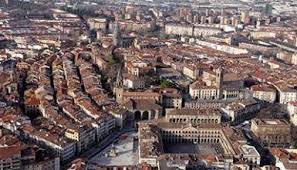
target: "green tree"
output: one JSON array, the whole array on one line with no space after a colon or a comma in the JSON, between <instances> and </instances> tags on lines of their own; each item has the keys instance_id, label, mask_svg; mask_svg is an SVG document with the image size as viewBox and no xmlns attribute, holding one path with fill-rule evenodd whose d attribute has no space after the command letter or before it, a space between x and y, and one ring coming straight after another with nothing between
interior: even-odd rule
<instances>
[{"instance_id":1,"label":"green tree","mask_svg":"<svg viewBox=\"0 0 297 170\"><path fill-rule=\"evenodd\" d=\"M159 35L160 38L163 39L168 39L169 38L169 34L168 36L165 32L160 32Z\"/></svg>"},{"instance_id":2,"label":"green tree","mask_svg":"<svg viewBox=\"0 0 297 170\"><path fill-rule=\"evenodd\" d=\"M114 65L116 62L113 57L113 56L110 55L108 59L108 63L111 65Z\"/></svg>"},{"instance_id":3,"label":"green tree","mask_svg":"<svg viewBox=\"0 0 297 170\"><path fill-rule=\"evenodd\" d=\"M174 87L174 84L171 82L167 80L163 79L160 81L160 84L161 88L167 88Z\"/></svg>"}]
</instances>

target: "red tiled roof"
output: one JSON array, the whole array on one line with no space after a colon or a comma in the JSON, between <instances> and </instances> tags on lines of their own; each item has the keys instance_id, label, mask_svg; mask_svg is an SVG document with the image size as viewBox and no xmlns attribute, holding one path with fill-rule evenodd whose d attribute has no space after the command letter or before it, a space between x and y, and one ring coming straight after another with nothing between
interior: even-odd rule
<instances>
[{"instance_id":1,"label":"red tiled roof","mask_svg":"<svg viewBox=\"0 0 297 170\"><path fill-rule=\"evenodd\" d=\"M15 157L15 155L19 155L20 157L21 153L21 149L20 145L15 145L17 146L1 147L0 148L0 159L3 160L4 160Z\"/></svg>"}]
</instances>

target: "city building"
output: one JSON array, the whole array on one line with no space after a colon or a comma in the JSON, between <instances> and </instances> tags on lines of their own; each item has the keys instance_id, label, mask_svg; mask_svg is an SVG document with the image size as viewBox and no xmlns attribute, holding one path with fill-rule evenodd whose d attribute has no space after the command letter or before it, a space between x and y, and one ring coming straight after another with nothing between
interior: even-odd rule
<instances>
[{"instance_id":1,"label":"city building","mask_svg":"<svg viewBox=\"0 0 297 170\"><path fill-rule=\"evenodd\" d=\"M144 78L142 77L138 77L130 75L128 75L124 77L123 80L123 86L129 89L144 89L146 86L146 82Z\"/></svg>"},{"instance_id":2,"label":"city building","mask_svg":"<svg viewBox=\"0 0 297 170\"><path fill-rule=\"evenodd\" d=\"M90 18L89 20L88 18L88 23L90 27L91 30L100 30L104 32L106 32L108 28L107 25L108 27L108 22L106 18Z\"/></svg>"},{"instance_id":3,"label":"city building","mask_svg":"<svg viewBox=\"0 0 297 170\"><path fill-rule=\"evenodd\" d=\"M272 86L264 84L258 84L260 85L255 85L251 87L251 90L254 98L268 102L273 103L275 102L276 98L276 91Z\"/></svg>"},{"instance_id":4,"label":"city building","mask_svg":"<svg viewBox=\"0 0 297 170\"><path fill-rule=\"evenodd\" d=\"M86 150L94 144L96 140L96 133L94 128L90 125L81 126L79 130L67 129L65 133L65 137L66 137L75 141L77 141L77 149L76 149L78 153L82 152Z\"/></svg>"},{"instance_id":5,"label":"city building","mask_svg":"<svg viewBox=\"0 0 297 170\"><path fill-rule=\"evenodd\" d=\"M293 102L289 102L287 106L287 108L288 114L290 118L290 122L295 126L297 126L297 102L295 101L291 101Z\"/></svg>"},{"instance_id":6,"label":"city building","mask_svg":"<svg viewBox=\"0 0 297 170\"><path fill-rule=\"evenodd\" d=\"M133 116L134 117L133 120L137 121L142 120L146 120L157 119L161 116L162 112L162 108L161 106L157 104L155 100L141 99L130 99L128 100L122 104L124 109L127 109Z\"/></svg>"},{"instance_id":7,"label":"city building","mask_svg":"<svg viewBox=\"0 0 297 170\"><path fill-rule=\"evenodd\" d=\"M121 47L122 45L122 38L121 31L119 27L119 25L120 24L116 23L113 33L113 45L116 47Z\"/></svg>"},{"instance_id":8,"label":"city building","mask_svg":"<svg viewBox=\"0 0 297 170\"><path fill-rule=\"evenodd\" d=\"M118 89L116 93L116 99L118 103L123 103L129 100L130 99L138 99L149 100L160 101L160 94L155 92L132 92L126 91L122 89Z\"/></svg>"},{"instance_id":9,"label":"city building","mask_svg":"<svg viewBox=\"0 0 297 170\"><path fill-rule=\"evenodd\" d=\"M205 37L222 33L224 31L220 28L207 26L201 26L203 25L197 26L182 24L172 24L170 23L165 25L165 33L171 35L176 35L194 37Z\"/></svg>"},{"instance_id":10,"label":"city building","mask_svg":"<svg viewBox=\"0 0 297 170\"><path fill-rule=\"evenodd\" d=\"M0 168L3 169L7 169L16 170L21 169L22 166L21 161L21 146L10 146L8 147L1 147L0 150Z\"/></svg>"},{"instance_id":11,"label":"city building","mask_svg":"<svg viewBox=\"0 0 297 170\"><path fill-rule=\"evenodd\" d=\"M161 103L163 107L168 108L182 108L183 103L183 99L181 94L178 92L170 92L166 91L162 93L161 98Z\"/></svg>"},{"instance_id":12,"label":"city building","mask_svg":"<svg viewBox=\"0 0 297 170\"><path fill-rule=\"evenodd\" d=\"M258 166L260 165L261 157L260 155L254 146L247 145L243 145L242 147L241 145L241 148L243 152L243 159L247 161L248 162L250 163L248 164L255 166L253 167Z\"/></svg>"},{"instance_id":13,"label":"city building","mask_svg":"<svg viewBox=\"0 0 297 170\"><path fill-rule=\"evenodd\" d=\"M255 100L253 99L248 99L244 100L238 100L231 103L226 106L221 108L222 110L226 115L228 117L231 119L232 124L239 124L247 120L249 120L255 117L258 112L259 112L261 108L261 104Z\"/></svg>"},{"instance_id":14,"label":"city building","mask_svg":"<svg viewBox=\"0 0 297 170\"><path fill-rule=\"evenodd\" d=\"M206 100L203 99L199 100L189 100L185 101L184 106L185 108L194 109L207 108L211 108L218 109L226 105L227 103L229 103L224 100Z\"/></svg>"},{"instance_id":15,"label":"city building","mask_svg":"<svg viewBox=\"0 0 297 170\"><path fill-rule=\"evenodd\" d=\"M190 123L194 125L205 124L212 124L210 123L220 124L221 122L221 115L219 110L213 109L189 109L183 108L181 109L168 109L166 113L166 119L168 122L175 123Z\"/></svg>"},{"instance_id":16,"label":"city building","mask_svg":"<svg viewBox=\"0 0 297 170\"><path fill-rule=\"evenodd\" d=\"M279 103L284 104L286 104L292 101L296 101L297 99L297 91L295 89L291 88L286 85L280 84L279 86L277 83L276 87L278 91L279 95Z\"/></svg>"},{"instance_id":17,"label":"city building","mask_svg":"<svg viewBox=\"0 0 297 170\"><path fill-rule=\"evenodd\" d=\"M182 156L188 158L185 167L191 168L195 168L195 164L197 166L198 160L202 160L208 163L206 164L219 168L226 168L225 164L228 163L227 168L231 168L233 164L233 157L238 157L241 153L240 145L247 143L245 139L233 129L227 127L223 127L218 124L201 124L196 126L186 123L176 123L162 122L148 123L149 122L139 124L139 163L145 163L151 166L160 168L163 158L177 158L175 162L183 162ZM195 148L191 143L197 145ZM200 150L198 152L196 147Z\"/></svg>"},{"instance_id":18,"label":"city building","mask_svg":"<svg viewBox=\"0 0 297 170\"><path fill-rule=\"evenodd\" d=\"M273 148L270 148L269 150L272 157L274 161L276 167L277 167L281 170L292 170L297 168L296 157L296 150L292 149L293 150L289 149Z\"/></svg>"},{"instance_id":19,"label":"city building","mask_svg":"<svg viewBox=\"0 0 297 170\"><path fill-rule=\"evenodd\" d=\"M244 87L243 83L244 83L243 79L239 77L239 75L232 73L225 73L223 69L222 68L218 68L213 71L211 70L204 70L202 75L202 79L199 79L190 85L189 89L189 93L192 98L192 99L203 100L216 100L220 99L229 100L236 99L240 98L240 90Z\"/></svg>"},{"instance_id":20,"label":"city building","mask_svg":"<svg viewBox=\"0 0 297 170\"><path fill-rule=\"evenodd\" d=\"M189 93L192 98L197 100L201 99L206 100L212 100L219 99L219 89L217 87L213 86L207 86L203 81L199 80L197 80L197 81L191 84L189 88Z\"/></svg>"},{"instance_id":21,"label":"city building","mask_svg":"<svg viewBox=\"0 0 297 170\"><path fill-rule=\"evenodd\" d=\"M190 78L195 80L196 79L200 76L201 69L198 67L194 65L187 65L183 67L183 74L189 77L190 77Z\"/></svg>"},{"instance_id":22,"label":"city building","mask_svg":"<svg viewBox=\"0 0 297 170\"><path fill-rule=\"evenodd\" d=\"M32 126L28 125L25 127L23 127L23 131L21 135L23 136L23 138L37 143L54 151L52 152L54 153L60 157L62 162L68 161L69 160L75 156L77 152L76 148L76 142L72 141L71 140L64 137L60 137L55 134L44 131L46 130L38 129L33 129Z\"/></svg>"},{"instance_id":23,"label":"city building","mask_svg":"<svg viewBox=\"0 0 297 170\"><path fill-rule=\"evenodd\" d=\"M42 170L59 170L60 168L60 158L40 147L35 145L35 146L29 143L25 143L20 140L17 136L5 133L4 132L1 136L0 140L1 152L1 162L1 169L23 169L27 170L31 169ZM42 156L46 154L46 157ZM3 132L3 129L0 130Z\"/></svg>"},{"instance_id":24,"label":"city building","mask_svg":"<svg viewBox=\"0 0 297 170\"><path fill-rule=\"evenodd\" d=\"M289 147L291 144L291 127L289 123L287 121L279 119L253 119L251 123L251 130L255 136L257 141L258 142L262 145L264 146L271 147Z\"/></svg>"},{"instance_id":25,"label":"city building","mask_svg":"<svg viewBox=\"0 0 297 170\"><path fill-rule=\"evenodd\" d=\"M72 170L87 169L127 170L132 169L154 170L193 169L254 170L284 169L295 170L297 154L295 149L297 132L297 66L297 2L286 0L247 0L233 1L212 0L194 1L169 0L164 3L160 0L99 1L43 0L0 0L0 169L51 170L68 169Z\"/></svg>"}]
</instances>

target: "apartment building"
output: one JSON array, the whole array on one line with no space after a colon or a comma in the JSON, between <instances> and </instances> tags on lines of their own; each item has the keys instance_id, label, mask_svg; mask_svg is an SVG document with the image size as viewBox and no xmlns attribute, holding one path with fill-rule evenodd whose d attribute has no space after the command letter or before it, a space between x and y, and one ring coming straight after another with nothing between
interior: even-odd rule
<instances>
[{"instance_id":1,"label":"apartment building","mask_svg":"<svg viewBox=\"0 0 297 170\"><path fill-rule=\"evenodd\" d=\"M238 100L231 103L226 106L221 108L224 113L231 119L232 124L239 124L247 120L251 119L256 116L257 112L259 112L261 107L260 103L253 99L248 99L246 100Z\"/></svg>"},{"instance_id":2,"label":"apartment building","mask_svg":"<svg viewBox=\"0 0 297 170\"><path fill-rule=\"evenodd\" d=\"M288 114L290 118L290 122L294 125L297 126L297 101L291 101L293 102L289 102L287 106L287 108Z\"/></svg>"},{"instance_id":3,"label":"apartment building","mask_svg":"<svg viewBox=\"0 0 297 170\"><path fill-rule=\"evenodd\" d=\"M272 87L272 86L264 84L258 84L260 85L255 85L251 87L251 90L254 98L265 101L271 103L275 102L276 98L276 92L275 88Z\"/></svg>"}]
</instances>

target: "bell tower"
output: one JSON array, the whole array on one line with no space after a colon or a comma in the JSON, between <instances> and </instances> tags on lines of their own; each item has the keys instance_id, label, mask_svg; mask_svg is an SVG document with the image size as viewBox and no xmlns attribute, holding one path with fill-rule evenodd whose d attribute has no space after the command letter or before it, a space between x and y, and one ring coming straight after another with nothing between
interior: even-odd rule
<instances>
[{"instance_id":1,"label":"bell tower","mask_svg":"<svg viewBox=\"0 0 297 170\"><path fill-rule=\"evenodd\" d=\"M119 24L120 23L116 22L113 33L113 45L116 47L121 47L122 43L122 38L120 30Z\"/></svg>"},{"instance_id":2,"label":"bell tower","mask_svg":"<svg viewBox=\"0 0 297 170\"><path fill-rule=\"evenodd\" d=\"M215 86L220 89L222 87L223 81L224 72L222 68L223 67L220 67L215 70L216 77L215 82Z\"/></svg>"}]
</instances>

